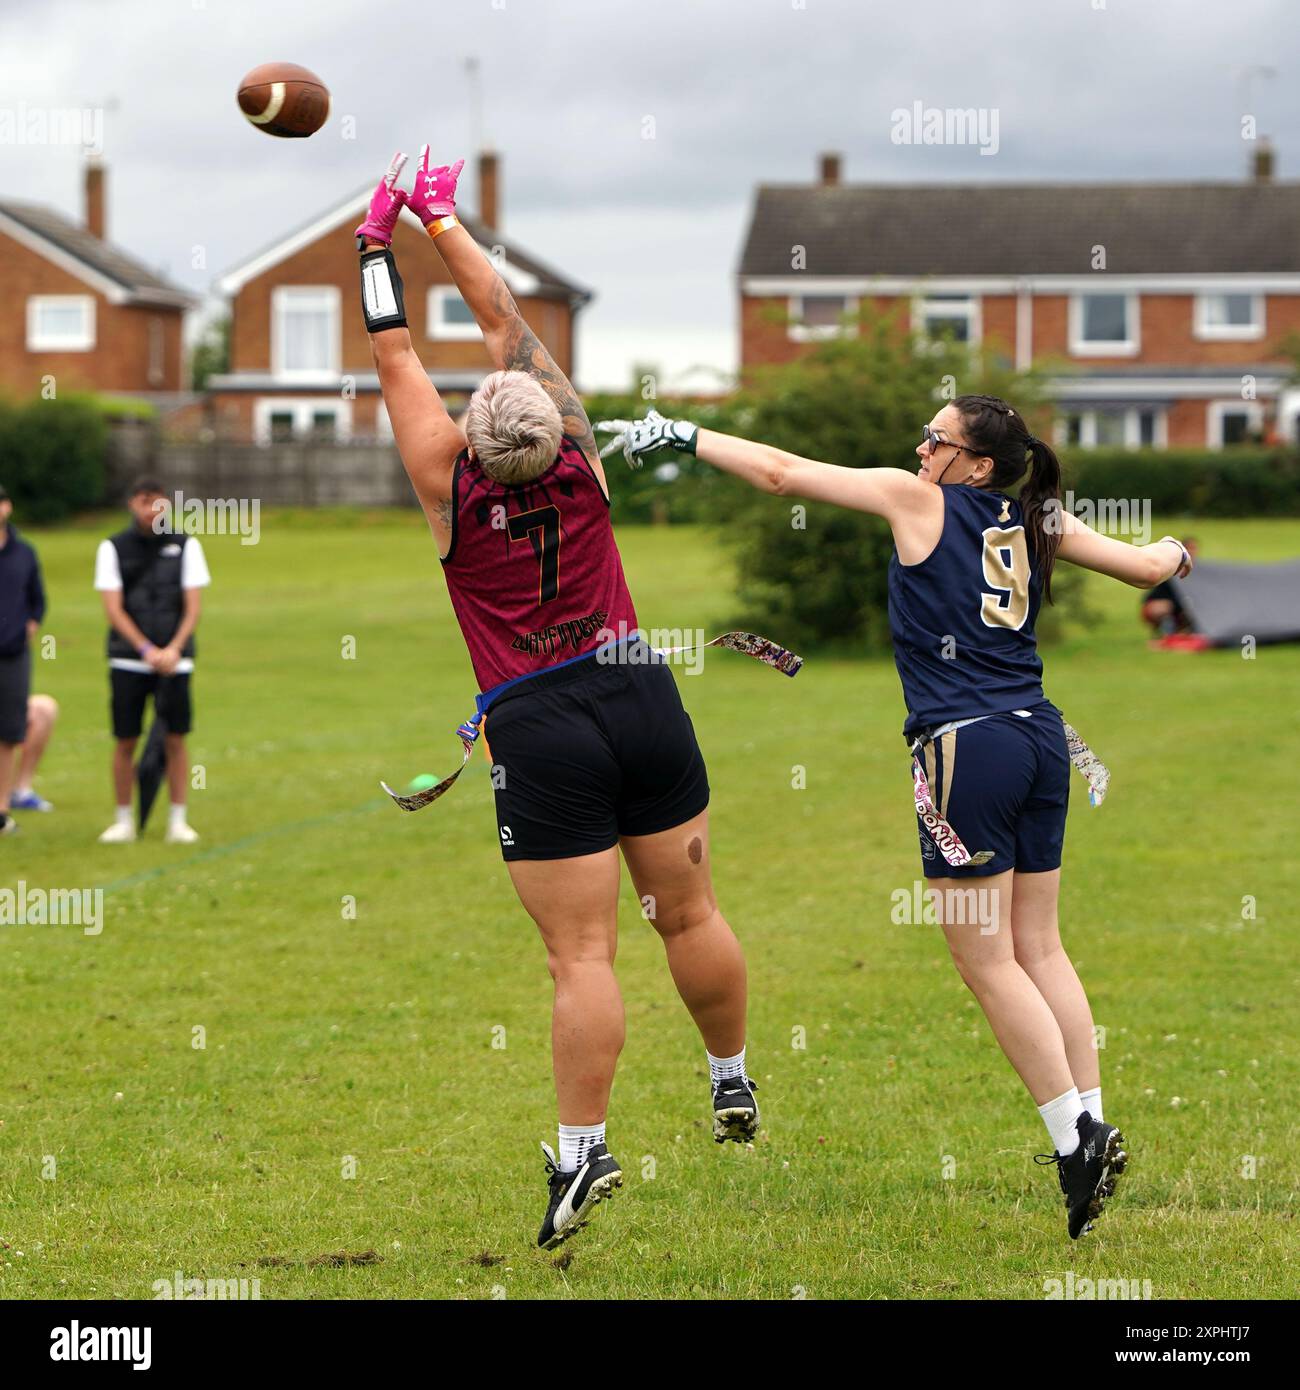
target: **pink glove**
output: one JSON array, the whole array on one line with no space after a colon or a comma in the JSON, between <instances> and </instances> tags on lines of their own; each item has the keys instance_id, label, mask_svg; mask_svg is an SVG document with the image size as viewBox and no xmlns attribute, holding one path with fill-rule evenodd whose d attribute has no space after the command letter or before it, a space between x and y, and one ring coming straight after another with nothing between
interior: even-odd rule
<instances>
[{"instance_id":1,"label":"pink glove","mask_svg":"<svg viewBox=\"0 0 1300 1390\"><path fill-rule=\"evenodd\" d=\"M415 212L426 227L433 221L455 212L455 197L457 181L464 164L463 158L453 165L429 168L429 145L422 147L420 163L417 171L414 190L407 196L407 206Z\"/></svg>"},{"instance_id":2,"label":"pink glove","mask_svg":"<svg viewBox=\"0 0 1300 1390\"><path fill-rule=\"evenodd\" d=\"M386 246L391 244L392 234L402 208L406 203L408 196L404 190L396 187L396 182L407 160L405 153L398 152L394 156L386 173L372 197L366 219L356 228L355 235L379 242Z\"/></svg>"}]
</instances>

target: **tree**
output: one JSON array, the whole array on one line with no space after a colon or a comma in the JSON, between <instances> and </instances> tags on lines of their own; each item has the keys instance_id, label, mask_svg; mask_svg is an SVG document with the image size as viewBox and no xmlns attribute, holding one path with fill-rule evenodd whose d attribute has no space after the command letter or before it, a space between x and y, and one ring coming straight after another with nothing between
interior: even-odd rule
<instances>
[{"instance_id":1,"label":"tree","mask_svg":"<svg viewBox=\"0 0 1300 1390\"><path fill-rule=\"evenodd\" d=\"M192 390L203 392L210 377L229 371L231 319L227 316L211 322L192 351L190 365Z\"/></svg>"},{"instance_id":2,"label":"tree","mask_svg":"<svg viewBox=\"0 0 1300 1390\"><path fill-rule=\"evenodd\" d=\"M987 393L1009 399L1044 433L1050 428L1039 382L1032 374L1013 372L994 347L970 348L949 338L929 342L909 332L897 312L883 313L869 306L848 325L853 331L818 344L799 361L757 372L739 404L742 434L804 456L846 466L917 467L914 451L921 429L943 402L962 394ZM745 618L793 646L844 644L859 650L888 648L887 569L893 543L887 525L880 519L834 507L751 493L742 501L729 529L737 544L741 599Z\"/></svg>"}]
</instances>

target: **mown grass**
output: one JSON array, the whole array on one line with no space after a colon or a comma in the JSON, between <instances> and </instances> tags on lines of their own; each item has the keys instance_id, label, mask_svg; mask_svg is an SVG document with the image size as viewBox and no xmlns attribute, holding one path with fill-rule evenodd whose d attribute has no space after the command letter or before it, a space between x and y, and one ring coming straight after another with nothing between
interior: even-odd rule
<instances>
[{"instance_id":1,"label":"mown grass","mask_svg":"<svg viewBox=\"0 0 1300 1390\"><path fill-rule=\"evenodd\" d=\"M888 660L813 659L795 683L726 653L682 685L710 764L717 890L748 951L752 990L751 1069L761 1082L766 1128L752 1150L711 1143L702 1050L627 885L619 961L630 1031L614 1094L609 1139L629 1178L622 1197L556 1259L532 1246L545 1195L537 1139L553 1140L548 978L536 934L513 898L497 850L486 765L478 758L450 798L411 818L390 806L377 783L451 768L474 687L425 529L411 514L265 514L258 546L208 538L214 581L202 626L193 757L207 775L191 806L199 847L164 846L159 823L135 846L96 845L110 809L102 621L90 586L95 524L35 534L46 567L58 657L36 667L64 711L41 786L58 808L0 847L2 885L105 887L105 930L91 938L70 927L0 926L0 1226L3 1296L149 1297L155 1280L257 1277L262 1297L1043 1297L1045 1280L1075 1276L1149 1280L1155 1297L1278 1297L1294 1291L1296 1161L1295 704L1300 655L1294 647L1174 657L1148 652L1131 589L1089 581L1100 623L1049 651L1047 690L1113 768L1111 798L1095 812L1076 794L1067 844L1063 928L1106 1032L1106 1113L1124 1124L1135 1156L1128 1186L1089 1239L1069 1244L1052 1174L1028 1161L1047 1137L931 927L894 924L891 894L919 876L896 676ZM729 616L731 568L716 538L702 531L625 529L619 535L643 626L695 629ZM1262 521L1195 525L1206 555L1269 560L1297 552L1300 524Z\"/></svg>"}]
</instances>

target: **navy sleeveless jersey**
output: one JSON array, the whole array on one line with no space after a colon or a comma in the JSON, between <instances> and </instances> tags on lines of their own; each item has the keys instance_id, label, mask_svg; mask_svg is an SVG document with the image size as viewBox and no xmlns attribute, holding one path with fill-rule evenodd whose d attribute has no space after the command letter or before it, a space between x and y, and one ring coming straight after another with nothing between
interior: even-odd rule
<instances>
[{"instance_id":1,"label":"navy sleeveless jersey","mask_svg":"<svg viewBox=\"0 0 1300 1390\"><path fill-rule=\"evenodd\" d=\"M1042 597L1041 575L1018 502L1002 494L965 485L942 486L945 509L942 535L932 554L916 565L902 565L895 550L888 569L889 615L896 662L908 711L903 733L909 737L949 721L1030 707L1043 701L1042 665L1037 652L1034 628Z\"/></svg>"}]
</instances>

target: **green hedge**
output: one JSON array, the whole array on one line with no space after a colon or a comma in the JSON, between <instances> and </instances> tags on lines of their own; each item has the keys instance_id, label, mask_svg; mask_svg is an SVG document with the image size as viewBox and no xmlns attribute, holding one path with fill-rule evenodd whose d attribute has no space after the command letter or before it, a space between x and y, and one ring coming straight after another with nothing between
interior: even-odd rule
<instances>
[{"instance_id":1,"label":"green hedge","mask_svg":"<svg viewBox=\"0 0 1300 1390\"><path fill-rule=\"evenodd\" d=\"M68 396L54 400L34 399L22 403L0 402L0 481L13 497L16 524L55 522L79 510L98 506L103 499L108 431L101 402L93 396Z\"/></svg>"},{"instance_id":2,"label":"green hedge","mask_svg":"<svg viewBox=\"0 0 1300 1390\"><path fill-rule=\"evenodd\" d=\"M1080 500L1148 500L1155 513L1224 517L1264 515L1300 515L1300 455L1293 450L1256 446L1243 446L1220 450L1123 450L1119 449L1065 450L1062 455L1065 485Z\"/></svg>"}]
</instances>

